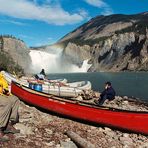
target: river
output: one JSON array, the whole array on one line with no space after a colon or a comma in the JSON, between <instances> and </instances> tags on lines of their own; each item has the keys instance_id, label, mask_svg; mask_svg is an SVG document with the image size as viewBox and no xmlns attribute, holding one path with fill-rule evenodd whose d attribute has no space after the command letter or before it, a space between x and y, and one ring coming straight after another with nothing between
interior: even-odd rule
<instances>
[{"instance_id":1,"label":"river","mask_svg":"<svg viewBox=\"0 0 148 148\"><path fill-rule=\"evenodd\" d=\"M85 80L87 80L91 82L92 84L92 89L96 91L102 91L104 86L104 84L106 81L110 81L116 91L117 95L124 96L134 97L139 98L143 100L148 102L148 73L146 72L115 72L117 73L111 72L97 72L93 73L64 73L58 74L60 73L50 74L48 75L49 79L65 78L70 82Z\"/></svg>"}]
</instances>

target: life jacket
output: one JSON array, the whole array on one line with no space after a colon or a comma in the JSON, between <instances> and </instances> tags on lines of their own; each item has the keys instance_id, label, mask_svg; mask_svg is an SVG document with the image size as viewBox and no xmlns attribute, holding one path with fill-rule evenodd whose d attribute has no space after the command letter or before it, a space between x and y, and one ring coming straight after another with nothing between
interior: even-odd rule
<instances>
[{"instance_id":1,"label":"life jacket","mask_svg":"<svg viewBox=\"0 0 148 148\"><path fill-rule=\"evenodd\" d=\"M3 92L3 85L0 81L0 94L4 93Z\"/></svg>"},{"instance_id":2,"label":"life jacket","mask_svg":"<svg viewBox=\"0 0 148 148\"><path fill-rule=\"evenodd\" d=\"M8 84L3 74L0 72L0 94L1 94L5 91L9 92Z\"/></svg>"}]
</instances>

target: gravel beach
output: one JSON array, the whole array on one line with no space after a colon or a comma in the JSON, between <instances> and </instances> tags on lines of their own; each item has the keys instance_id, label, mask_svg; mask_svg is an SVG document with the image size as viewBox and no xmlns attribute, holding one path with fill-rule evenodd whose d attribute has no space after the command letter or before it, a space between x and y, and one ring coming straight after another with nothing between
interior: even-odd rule
<instances>
[{"instance_id":1,"label":"gravel beach","mask_svg":"<svg viewBox=\"0 0 148 148\"><path fill-rule=\"evenodd\" d=\"M97 148L148 148L148 137L140 134L128 133L108 128L109 127L102 127L90 125L82 123L65 118L54 115L38 109L34 107L21 102L19 110L20 118L20 122L14 126L22 131L18 134L13 135L9 134L9 137L12 139L6 143L0 143L0 147L5 148L75 148L79 147L65 134L68 131L72 131L91 143ZM148 111L148 105L134 99L126 97L121 97L117 96L114 101L109 102L105 102L104 106L109 106L118 108L143 111Z\"/></svg>"}]
</instances>

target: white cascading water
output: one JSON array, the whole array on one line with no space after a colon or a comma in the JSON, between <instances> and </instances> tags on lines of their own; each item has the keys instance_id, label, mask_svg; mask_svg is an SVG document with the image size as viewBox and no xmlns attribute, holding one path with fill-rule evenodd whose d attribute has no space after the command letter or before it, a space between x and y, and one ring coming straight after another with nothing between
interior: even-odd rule
<instances>
[{"instance_id":1,"label":"white cascading water","mask_svg":"<svg viewBox=\"0 0 148 148\"><path fill-rule=\"evenodd\" d=\"M91 65L89 63L88 65L88 60L84 60L82 66L80 67L77 65L73 64L66 60L62 58L62 55L63 49L62 49L55 47L51 46L47 48L46 51L38 50L32 50L30 51L30 55L32 62L31 66L30 64L31 73L38 73L42 70L40 69L45 69L46 73L64 73L81 72L87 72Z\"/></svg>"}]
</instances>

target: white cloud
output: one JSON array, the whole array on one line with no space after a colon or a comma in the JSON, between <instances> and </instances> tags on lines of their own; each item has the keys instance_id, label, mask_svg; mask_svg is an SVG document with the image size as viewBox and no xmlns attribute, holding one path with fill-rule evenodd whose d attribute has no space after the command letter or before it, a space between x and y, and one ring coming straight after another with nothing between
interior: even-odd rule
<instances>
[{"instance_id":1,"label":"white cloud","mask_svg":"<svg viewBox=\"0 0 148 148\"><path fill-rule=\"evenodd\" d=\"M113 10L109 7L106 7L103 12L100 13L103 15L109 15L113 14Z\"/></svg>"},{"instance_id":2,"label":"white cloud","mask_svg":"<svg viewBox=\"0 0 148 148\"><path fill-rule=\"evenodd\" d=\"M100 14L106 15L113 14L113 11L111 7L106 3L102 0L84 0L85 2L95 7L102 8L103 8L103 12Z\"/></svg>"},{"instance_id":3,"label":"white cloud","mask_svg":"<svg viewBox=\"0 0 148 148\"><path fill-rule=\"evenodd\" d=\"M28 24L17 21L13 20L0 20L1 23L10 23L16 25L22 26L26 26Z\"/></svg>"},{"instance_id":4,"label":"white cloud","mask_svg":"<svg viewBox=\"0 0 148 148\"><path fill-rule=\"evenodd\" d=\"M106 6L106 2L105 4L102 0L84 0L84 1L93 6L101 8L102 7Z\"/></svg>"},{"instance_id":5,"label":"white cloud","mask_svg":"<svg viewBox=\"0 0 148 148\"><path fill-rule=\"evenodd\" d=\"M45 4L39 5L38 5L36 0L28 1L30 0L0 0L0 13L1 15L5 15L16 18L22 19L26 19L42 21L46 22L50 24L62 25L69 24L77 23L83 20L84 18L83 16L78 13L71 14L63 10L59 4L58 5L54 5L50 3L50 0L47 0ZM46 3L48 2L49 4Z\"/></svg>"},{"instance_id":6,"label":"white cloud","mask_svg":"<svg viewBox=\"0 0 148 148\"><path fill-rule=\"evenodd\" d=\"M88 13L85 9L79 8L78 10L79 14L85 18L88 18L89 17Z\"/></svg>"}]
</instances>

